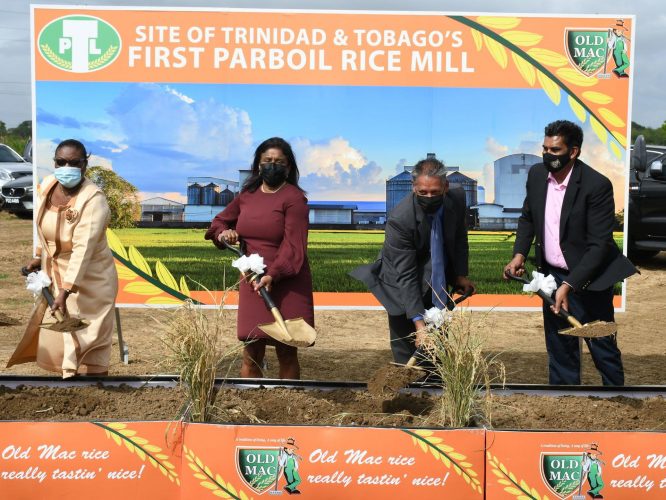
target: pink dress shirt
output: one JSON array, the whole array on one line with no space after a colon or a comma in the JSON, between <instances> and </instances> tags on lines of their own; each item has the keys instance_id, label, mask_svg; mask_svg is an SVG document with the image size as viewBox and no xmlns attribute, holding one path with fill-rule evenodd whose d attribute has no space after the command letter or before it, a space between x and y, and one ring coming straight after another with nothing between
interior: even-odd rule
<instances>
[{"instance_id":1,"label":"pink dress shirt","mask_svg":"<svg viewBox=\"0 0 666 500\"><path fill-rule=\"evenodd\" d=\"M571 176L572 168L569 173L562 183L558 184L552 174L549 174L547 180L547 191L544 222L544 256L546 261L552 266L568 270L560 245L560 221L563 202L567 186Z\"/></svg>"}]
</instances>

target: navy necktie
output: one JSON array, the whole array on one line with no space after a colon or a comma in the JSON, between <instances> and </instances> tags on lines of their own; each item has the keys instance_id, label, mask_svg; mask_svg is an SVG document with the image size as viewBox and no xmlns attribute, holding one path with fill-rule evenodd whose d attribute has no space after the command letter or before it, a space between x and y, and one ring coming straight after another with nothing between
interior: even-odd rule
<instances>
[{"instance_id":1,"label":"navy necktie","mask_svg":"<svg viewBox=\"0 0 666 500\"><path fill-rule=\"evenodd\" d=\"M433 305L439 309L445 309L448 298L446 290L446 277L445 273L446 265L446 255L444 241L443 222L444 212L444 208L442 205L437 212L433 215L428 216L431 222L430 248L432 271L431 277L432 297Z\"/></svg>"}]
</instances>

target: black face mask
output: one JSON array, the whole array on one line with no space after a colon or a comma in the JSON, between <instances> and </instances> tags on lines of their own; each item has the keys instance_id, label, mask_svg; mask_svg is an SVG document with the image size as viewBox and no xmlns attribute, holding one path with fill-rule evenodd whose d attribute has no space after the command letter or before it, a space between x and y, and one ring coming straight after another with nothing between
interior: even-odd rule
<instances>
[{"instance_id":1,"label":"black face mask","mask_svg":"<svg viewBox=\"0 0 666 500\"><path fill-rule=\"evenodd\" d=\"M264 163L260 165L260 175L263 181L271 188L275 188L281 185L287 178L287 171L284 165L273 163Z\"/></svg>"},{"instance_id":2,"label":"black face mask","mask_svg":"<svg viewBox=\"0 0 666 500\"><path fill-rule=\"evenodd\" d=\"M570 160L570 152L559 155L555 155L550 153L543 153L542 158L543 158L543 162L547 170L551 173L556 173L560 171L566 167Z\"/></svg>"},{"instance_id":3,"label":"black face mask","mask_svg":"<svg viewBox=\"0 0 666 500\"><path fill-rule=\"evenodd\" d=\"M433 196L430 197L426 196L416 195L417 202L422 209L426 214L432 214L436 212L442 206L443 202L443 195Z\"/></svg>"}]
</instances>

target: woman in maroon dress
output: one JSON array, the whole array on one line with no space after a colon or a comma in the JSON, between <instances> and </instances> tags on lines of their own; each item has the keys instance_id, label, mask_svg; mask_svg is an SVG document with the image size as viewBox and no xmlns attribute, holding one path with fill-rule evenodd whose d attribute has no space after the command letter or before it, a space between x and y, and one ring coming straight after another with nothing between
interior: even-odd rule
<instances>
[{"instance_id":1,"label":"woman in maroon dress","mask_svg":"<svg viewBox=\"0 0 666 500\"><path fill-rule=\"evenodd\" d=\"M234 245L240 238L244 242L246 254L260 254L266 265L265 273L259 282L250 284L242 281L240 285L237 331L238 339L245 342L240 377L262 377L262 366L266 345L274 345L278 356L280 378L299 379L300 375L297 348L275 341L258 328L259 323L272 323L274 319L258 293L259 287L265 287L285 319L302 318L314 328L314 317L311 275L307 257L308 215L307 200L303 191L298 185L299 172L291 146L284 140L278 137L265 140L255 151L251 174L244 184L239 195L220 213L215 217L205 236L220 248L224 248L223 240Z\"/></svg>"}]
</instances>

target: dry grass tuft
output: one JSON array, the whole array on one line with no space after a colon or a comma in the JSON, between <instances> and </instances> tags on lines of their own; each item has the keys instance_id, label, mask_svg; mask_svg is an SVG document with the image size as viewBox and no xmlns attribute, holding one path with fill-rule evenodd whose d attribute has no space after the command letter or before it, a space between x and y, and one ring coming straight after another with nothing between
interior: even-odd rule
<instances>
[{"instance_id":1,"label":"dry grass tuft","mask_svg":"<svg viewBox=\"0 0 666 500\"><path fill-rule=\"evenodd\" d=\"M437 404L437 424L449 427L462 427L483 425L490 426L492 418L492 398L490 387L492 383L505 383L505 366L494 356L490 357L484 354L483 349L486 338L484 324L488 315L480 317L462 309L457 309L449 315L449 320L439 327L429 326L426 331L425 350L432 365L431 369L436 378L441 379L442 395Z\"/></svg>"},{"instance_id":2,"label":"dry grass tuft","mask_svg":"<svg viewBox=\"0 0 666 500\"><path fill-rule=\"evenodd\" d=\"M170 313L168 319L163 325L162 343L167 347L168 353L165 364L176 369L180 379L180 384L188 396L188 400L183 418L193 422L205 422L210 421L214 408L215 393L214 386L218 370L222 362L229 357L236 357L242 348L240 343L233 347L221 348L223 328L226 323L235 320L229 315L235 315L235 311L226 310L221 306L210 314L205 310L196 306L188 300L183 306Z\"/></svg>"}]
</instances>

